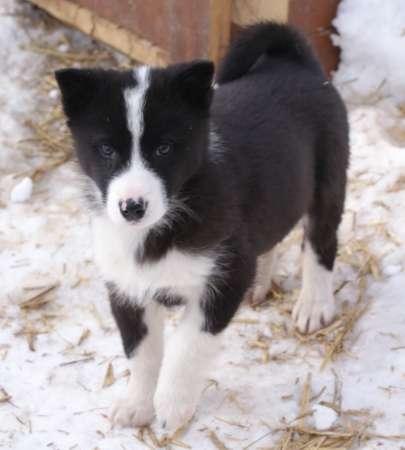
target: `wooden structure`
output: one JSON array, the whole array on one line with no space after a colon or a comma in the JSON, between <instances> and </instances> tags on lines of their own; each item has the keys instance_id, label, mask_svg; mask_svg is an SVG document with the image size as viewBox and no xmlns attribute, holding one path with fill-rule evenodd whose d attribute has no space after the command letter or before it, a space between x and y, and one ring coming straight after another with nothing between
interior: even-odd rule
<instances>
[{"instance_id":1,"label":"wooden structure","mask_svg":"<svg viewBox=\"0 0 405 450\"><path fill-rule=\"evenodd\" d=\"M75 27L87 34L116 48L136 60L149 64L161 65L194 58L208 58L218 62L231 40L238 34L243 26L261 20L271 19L296 25L305 32L315 47L327 71L333 70L337 62L337 51L330 41L331 21L335 15L339 0L106 0L28 0L63 22Z\"/></svg>"}]
</instances>

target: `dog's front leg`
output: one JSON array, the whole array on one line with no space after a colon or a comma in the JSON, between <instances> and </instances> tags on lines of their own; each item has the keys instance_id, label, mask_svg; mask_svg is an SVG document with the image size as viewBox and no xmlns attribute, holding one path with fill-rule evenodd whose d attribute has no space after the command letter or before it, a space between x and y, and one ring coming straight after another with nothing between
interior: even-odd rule
<instances>
[{"instance_id":1,"label":"dog's front leg","mask_svg":"<svg viewBox=\"0 0 405 450\"><path fill-rule=\"evenodd\" d=\"M174 431L190 420L193 415L201 393L205 379L205 375L217 350L220 337L202 330L204 320L202 311L199 305L199 299L189 300L182 320L173 334L165 345L165 351L157 388L154 399L154 404L157 418L160 425L170 431Z\"/></svg>"},{"instance_id":2,"label":"dog's front leg","mask_svg":"<svg viewBox=\"0 0 405 450\"><path fill-rule=\"evenodd\" d=\"M221 287L213 289L207 287L200 295L189 295L184 316L174 334L168 342L165 351L154 402L156 414L159 424L170 431L176 430L189 421L195 412L207 375L212 365L213 359L220 345L222 332L231 320L243 298L247 289L252 282L254 271L254 263L243 273L235 272L231 275L237 279L222 280Z\"/></svg>"},{"instance_id":3,"label":"dog's front leg","mask_svg":"<svg viewBox=\"0 0 405 450\"><path fill-rule=\"evenodd\" d=\"M113 423L123 426L134 426L138 427L147 425L154 419L153 397L156 387L162 355L163 309L154 302L148 303L145 307L141 307L110 290L110 298L112 311L120 331L125 352L129 360L130 366L130 378L125 395L113 405L111 416Z\"/></svg>"}]
</instances>

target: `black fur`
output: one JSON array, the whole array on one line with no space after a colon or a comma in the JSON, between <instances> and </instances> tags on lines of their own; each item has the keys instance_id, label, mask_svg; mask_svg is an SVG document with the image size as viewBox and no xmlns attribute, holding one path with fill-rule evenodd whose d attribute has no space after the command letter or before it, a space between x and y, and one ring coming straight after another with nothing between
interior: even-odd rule
<instances>
[{"instance_id":1,"label":"black fur","mask_svg":"<svg viewBox=\"0 0 405 450\"><path fill-rule=\"evenodd\" d=\"M166 307L170 307L179 306L183 304L184 304L184 299L178 295L176 295L172 293L168 290L159 290L154 296L154 300Z\"/></svg>"},{"instance_id":2,"label":"black fur","mask_svg":"<svg viewBox=\"0 0 405 450\"><path fill-rule=\"evenodd\" d=\"M141 254L136 255L139 261L151 263L161 258L173 247L189 252L216 251L220 248L224 256L221 261L220 276L211 279L200 305L205 315L204 331L217 334L226 327L253 281L257 257L269 250L282 239L304 215L308 215L306 237L312 244L321 262L329 271L333 267L337 245L336 231L340 221L344 203L348 157L348 127L346 110L335 88L327 81L313 52L301 34L288 26L271 23L262 23L249 28L231 48L221 64L217 77L218 89L211 91L212 63L199 62L152 70L151 86L147 93L144 114L144 130L141 143L143 156L164 182L169 198L181 198L188 211L176 216L169 227L151 229ZM56 74L63 94L64 106L73 133L84 172L94 179L103 193L111 176L125 166L131 142L123 111L122 88L136 83L130 72L95 71L91 74L83 72L83 97L78 98L81 90L74 81L81 78L76 71ZM112 309L122 333L127 354L145 333L141 310L126 309L121 303ZM112 142L118 150L117 160L106 169L89 150L97 136L102 136L102 141ZM173 141L176 151L164 162L153 160L152 150L162 142ZM220 144L209 144L209 130L216 132Z\"/></svg>"},{"instance_id":3,"label":"black fur","mask_svg":"<svg viewBox=\"0 0 405 450\"><path fill-rule=\"evenodd\" d=\"M218 85L235 80L246 74L257 61L265 54L295 61L310 68L317 75L322 75L323 73L321 66L312 49L300 32L298 30L286 25L277 23L262 22L246 29L244 31L239 38L231 47L225 56L219 67L216 78Z\"/></svg>"},{"instance_id":4,"label":"black fur","mask_svg":"<svg viewBox=\"0 0 405 450\"><path fill-rule=\"evenodd\" d=\"M113 70L93 69L63 69L56 72L56 78L62 92L64 109L75 143L77 156L83 172L91 178L99 188L105 201L106 191L111 178L124 168L130 157L132 138L126 124L126 115L123 92L127 88L136 86L136 81L129 71L125 72L118 72ZM94 158L103 145L111 145L120 149L120 157L110 158Z\"/></svg>"},{"instance_id":5,"label":"black fur","mask_svg":"<svg viewBox=\"0 0 405 450\"><path fill-rule=\"evenodd\" d=\"M126 356L129 357L132 355L139 344L147 334L148 331L143 319L144 313L144 309L138 306L122 295L117 293L116 287L111 282L106 284L108 290L111 308L115 320L120 331L124 349Z\"/></svg>"}]
</instances>

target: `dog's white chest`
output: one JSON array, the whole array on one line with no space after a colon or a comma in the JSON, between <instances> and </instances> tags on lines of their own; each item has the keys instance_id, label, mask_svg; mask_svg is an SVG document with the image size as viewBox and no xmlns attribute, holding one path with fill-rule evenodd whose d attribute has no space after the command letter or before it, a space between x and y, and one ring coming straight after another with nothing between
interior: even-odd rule
<instances>
[{"instance_id":1,"label":"dog's white chest","mask_svg":"<svg viewBox=\"0 0 405 450\"><path fill-rule=\"evenodd\" d=\"M169 251L162 259L152 263L138 263L135 257L137 247L142 244L145 234L127 227L116 226L107 219L100 217L93 219L94 257L104 279L115 284L119 291L141 303L153 296L156 291L163 288L167 288L180 293L185 289L192 288L199 288L205 284L214 267L214 259L206 255L185 253L175 249Z\"/></svg>"}]
</instances>

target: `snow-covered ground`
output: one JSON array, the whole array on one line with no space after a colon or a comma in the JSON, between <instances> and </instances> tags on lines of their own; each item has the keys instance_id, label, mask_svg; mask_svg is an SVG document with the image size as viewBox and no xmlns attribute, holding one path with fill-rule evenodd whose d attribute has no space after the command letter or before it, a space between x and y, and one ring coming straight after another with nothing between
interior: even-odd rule
<instances>
[{"instance_id":1,"label":"snow-covered ground","mask_svg":"<svg viewBox=\"0 0 405 450\"><path fill-rule=\"evenodd\" d=\"M181 444L197 450L221 448L221 442L229 449L269 449L284 436L286 426L306 421L305 428L340 430L361 429L358 443L352 448L398 450L405 447L405 439L388 440L377 437L366 442L363 435L405 436L405 144L400 128L404 126L405 116L396 97L387 100L388 91L378 102L361 102L345 89L355 56L345 59L346 51L353 51L353 38L344 29L343 17L355 21L353 5L359 0L344 0L337 24L342 36L344 62L335 80L346 94L350 111L352 155L346 213L341 228L341 250L335 280L339 302L346 315L335 331L304 341L292 331L289 312L299 287L299 254L300 232L296 231L281 245L276 280L282 289L269 303L257 309L244 306L226 332L222 351L213 370L194 420L171 448ZM0 7L0 188L0 448L21 449L96 449L105 450L155 448L157 443L148 435L143 444L137 430L112 428L107 415L111 403L123 390L128 377L119 337L110 313L105 290L93 264L88 219L80 204L77 174L72 163L66 163L35 180L31 198L27 181L15 188L32 169L44 163L43 158L23 156L16 144L23 142L34 149L38 141L30 141L33 132L23 124L26 119L38 120L58 103L52 83L43 86L43 79L55 62L52 57L20 49L33 42L71 52L99 48L79 34L54 26L45 28L30 8L21 8L17 0L2 0ZM308 396L308 416L294 422L304 409L299 404L306 396L305 385L310 373L312 392ZM336 343L336 357L321 370L325 357ZM37 300L31 298L47 288L54 288ZM354 71L356 77L366 76L367 72ZM356 314L367 306L358 320ZM358 59L364 46L358 46ZM350 329L350 318L357 319ZM343 327L349 332L343 337Z\"/></svg>"}]
</instances>

